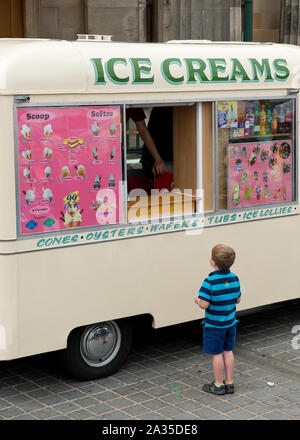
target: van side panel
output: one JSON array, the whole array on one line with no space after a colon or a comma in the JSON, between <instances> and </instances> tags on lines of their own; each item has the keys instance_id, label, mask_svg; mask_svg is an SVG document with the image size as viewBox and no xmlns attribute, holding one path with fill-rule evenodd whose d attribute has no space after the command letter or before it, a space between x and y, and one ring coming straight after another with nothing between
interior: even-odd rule
<instances>
[{"instance_id":1,"label":"van side panel","mask_svg":"<svg viewBox=\"0 0 300 440\"><path fill-rule=\"evenodd\" d=\"M218 243L228 243L236 250L237 258L232 270L241 279L242 300L237 310L250 308L299 297L300 273L297 253L300 243L299 234L293 233L299 229L299 215L203 229L198 236L182 232L69 247L19 254L19 336L19 356L65 348L69 331L76 327L108 320L148 313L154 317L154 328L202 318L204 313L194 304L194 298L203 280L212 269L209 265L211 248Z\"/></svg>"},{"instance_id":2,"label":"van side panel","mask_svg":"<svg viewBox=\"0 0 300 440\"><path fill-rule=\"evenodd\" d=\"M19 356L18 344L19 344L19 325L18 315L19 299L17 286L18 272L18 255L0 255L0 360L4 360L13 359Z\"/></svg>"}]
</instances>

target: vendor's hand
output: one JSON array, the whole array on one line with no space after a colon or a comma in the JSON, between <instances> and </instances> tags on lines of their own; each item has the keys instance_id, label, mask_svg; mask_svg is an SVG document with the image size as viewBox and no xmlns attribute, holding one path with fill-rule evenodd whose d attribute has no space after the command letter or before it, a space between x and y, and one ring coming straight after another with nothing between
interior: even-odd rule
<instances>
[{"instance_id":1,"label":"vendor's hand","mask_svg":"<svg viewBox=\"0 0 300 440\"><path fill-rule=\"evenodd\" d=\"M156 175L163 176L166 171L166 167L165 162L161 159L156 161L155 162L152 169L153 174Z\"/></svg>"}]
</instances>

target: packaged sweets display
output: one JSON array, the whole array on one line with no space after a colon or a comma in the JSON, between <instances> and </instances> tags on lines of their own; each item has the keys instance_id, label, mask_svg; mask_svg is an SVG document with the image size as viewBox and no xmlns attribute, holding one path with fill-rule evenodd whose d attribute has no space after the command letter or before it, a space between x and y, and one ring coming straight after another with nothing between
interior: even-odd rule
<instances>
[{"instance_id":1,"label":"packaged sweets display","mask_svg":"<svg viewBox=\"0 0 300 440\"><path fill-rule=\"evenodd\" d=\"M289 201L293 201L292 184L293 180L292 171L292 141L289 139L282 141L239 143L229 144L228 149L228 184L229 188L228 197L228 208L233 208L244 207L275 203Z\"/></svg>"}]
</instances>

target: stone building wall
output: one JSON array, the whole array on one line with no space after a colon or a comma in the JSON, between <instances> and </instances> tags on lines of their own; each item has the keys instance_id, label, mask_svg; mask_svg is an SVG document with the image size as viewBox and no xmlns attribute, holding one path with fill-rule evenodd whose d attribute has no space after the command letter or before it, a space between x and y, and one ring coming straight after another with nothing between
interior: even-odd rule
<instances>
[{"instance_id":1,"label":"stone building wall","mask_svg":"<svg viewBox=\"0 0 300 440\"><path fill-rule=\"evenodd\" d=\"M147 22L146 18L147 0L115 0L111 1L105 0L26 0L26 37L75 39L77 33L101 34L113 35L113 40L120 41L144 42L147 38ZM241 40L241 0L153 0L154 12L154 41L162 42L172 39L200 39L223 40Z\"/></svg>"},{"instance_id":2,"label":"stone building wall","mask_svg":"<svg viewBox=\"0 0 300 440\"><path fill-rule=\"evenodd\" d=\"M97 34L104 34L113 35L113 39L117 41L133 41L137 42L146 40L146 0L115 0L111 1L103 0L27 0L26 5L26 37L55 38L70 40L76 39L76 34L82 33Z\"/></svg>"},{"instance_id":3,"label":"stone building wall","mask_svg":"<svg viewBox=\"0 0 300 440\"><path fill-rule=\"evenodd\" d=\"M289 43L291 44L300 45L300 0L282 0L281 24L280 43Z\"/></svg>"},{"instance_id":4,"label":"stone building wall","mask_svg":"<svg viewBox=\"0 0 300 440\"><path fill-rule=\"evenodd\" d=\"M155 9L155 37L156 41L166 41L174 39L206 39L215 41L222 40L241 40L241 0L235 0L158 0Z\"/></svg>"},{"instance_id":5,"label":"stone building wall","mask_svg":"<svg viewBox=\"0 0 300 440\"><path fill-rule=\"evenodd\" d=\"M279 42L280 38L280 24L281 4L281 0L253 0L253 41L260 42Z\"/></svg>"}]
</instances>

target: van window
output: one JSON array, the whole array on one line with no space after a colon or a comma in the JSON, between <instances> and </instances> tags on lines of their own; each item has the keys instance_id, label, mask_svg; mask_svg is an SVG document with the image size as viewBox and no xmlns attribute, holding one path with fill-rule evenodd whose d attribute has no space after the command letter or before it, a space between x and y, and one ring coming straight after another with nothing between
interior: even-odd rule
<instances>
[{"instance_id":1,"label":"van window","mask_svg":"<svg viewBox=\"0 0 300 440\"><path fill-rule=\"evenodd\" d=\"M218 174L218 192L217 205L218 210L243 208L295 201L296 196L295 177L295 99L264 99L257 100L218 101L216 105L217 119L217 152Z\"/></svg>"}]
</instances>

